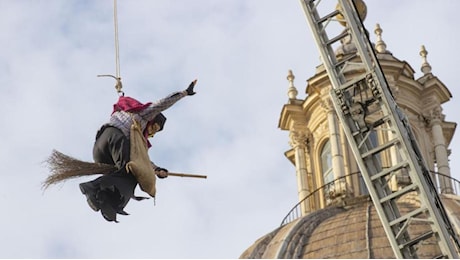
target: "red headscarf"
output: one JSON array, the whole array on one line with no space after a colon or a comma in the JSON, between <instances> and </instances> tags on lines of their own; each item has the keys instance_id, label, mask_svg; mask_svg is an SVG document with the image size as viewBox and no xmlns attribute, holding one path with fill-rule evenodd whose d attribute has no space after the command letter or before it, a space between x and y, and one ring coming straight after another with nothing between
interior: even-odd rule
<instances>
[{"instance_id":1,"label":"red headscarf","mask_svg":"<svg viewBox=\"0 0 460 260\"><path fill-rule=\"evenodd\" d=\"M113 110L112 114L117 111L135 112L139 112L143 110L148 107L151 103L152 102L149 102L145 104L143 104L135 99L130 97L120 96L118 101L117 103L113 105Z\"/></svg>"}]
</instances>

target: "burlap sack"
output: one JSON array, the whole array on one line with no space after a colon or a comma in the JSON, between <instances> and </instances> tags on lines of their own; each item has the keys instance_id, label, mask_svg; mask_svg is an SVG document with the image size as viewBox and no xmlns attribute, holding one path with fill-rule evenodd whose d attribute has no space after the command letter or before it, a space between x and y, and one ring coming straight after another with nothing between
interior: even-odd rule
<instances>
[{"instance_id":1,"label":"burlap sack","mask_svg":"<svg viewBox=\"0 0 460 260\"><path fill-rule=\"evenodd\" d=\"M141 130L139 125L134 119L130 132L130 162L127 163L126 167L127 171L135 176L142 190L150 195L150 196L155 197L156 191L156 176L149 157L148 154L148 148Z\"/></svg>"}]
</instances>

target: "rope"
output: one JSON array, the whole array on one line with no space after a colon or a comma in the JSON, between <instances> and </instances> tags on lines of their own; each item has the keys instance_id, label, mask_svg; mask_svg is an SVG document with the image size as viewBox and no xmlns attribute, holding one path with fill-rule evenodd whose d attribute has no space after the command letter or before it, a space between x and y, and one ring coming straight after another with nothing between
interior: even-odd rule
<instances>
[{"instance_id":1,"label":"rope","mask_svg":"<svg viewBox=\"0 0 460 260\"><path fill-rule=\"evenodd\" d=\"M120 69L119 50L119 44L118 25L117 6L117 0L114 0L114 23L115 41L115 52L116 70L116 77L119 78L120 78Z\"/></svg>"},{"instance_id":2,"label":"rope","mask_svg":"<svg viewBox=\"0 0 460 260\"><path fill-rule=\"evenodd\" d=\"M114 78L117 82L115 86L116 91L119 95L124 96L124 92L122 90L122 85L120 73L120 68L119 47L119 42L118 25L117 4L117 0L114 0L114 15L113 13L114 21L114 26L115 40L114 38L115 46L115 58L116 74L115 76L111 75L96 75L99 77L110 77Z\"/></svg>"}]
</instances>

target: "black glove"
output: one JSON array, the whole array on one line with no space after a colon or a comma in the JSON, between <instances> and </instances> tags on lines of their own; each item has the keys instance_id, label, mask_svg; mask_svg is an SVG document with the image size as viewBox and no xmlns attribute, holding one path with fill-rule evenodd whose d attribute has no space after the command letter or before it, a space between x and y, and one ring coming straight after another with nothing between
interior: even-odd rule
<instances>
[{"instance_id":1,"label":"black glove","mask_svg":"<svg viewBox=\"0 0 460 260\"><path fill-rule=\"evenodd\" d=\"M191 95L189 96L196 94L196 92L194 92L194 87L197 81L196 78L195 80L191 82L187 89L186 88L187 95Z\"/></svg>"},{"instance_id":2,"label":"black glove","mask_svg":"<svg viewBox=\"0 0 460 260\"><path fill-rule=\"evenodd\" d=\"M158 178L162 179L168 177L166 176L168 175L164 176L157 174L161 171L165 171L164 172L168 173L168 170L160 167L158 167L153 170L155 171L157 176L158 176Z\"/></svg>"}]
</instances>

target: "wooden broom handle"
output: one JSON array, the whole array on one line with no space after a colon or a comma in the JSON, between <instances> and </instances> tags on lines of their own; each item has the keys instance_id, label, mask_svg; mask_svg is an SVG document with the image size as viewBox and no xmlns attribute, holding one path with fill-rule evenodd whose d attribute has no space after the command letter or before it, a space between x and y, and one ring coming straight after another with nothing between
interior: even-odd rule
<instances>
[{"instance_id":1,"label":"wooden broom handle","mask_svg":"<svg viewBox=\"0 0 460 260\"><path fill-rule=\"evenodd\" d=\"M207 177L206 175L202 175L190 174L180 173L176 173L168 172L168 176L184 177L201 178L202 178L206 179Z\"/></svg>"}]
</instances>

